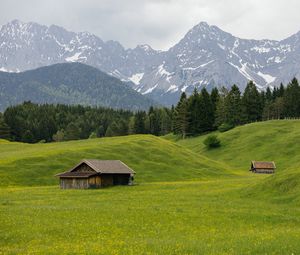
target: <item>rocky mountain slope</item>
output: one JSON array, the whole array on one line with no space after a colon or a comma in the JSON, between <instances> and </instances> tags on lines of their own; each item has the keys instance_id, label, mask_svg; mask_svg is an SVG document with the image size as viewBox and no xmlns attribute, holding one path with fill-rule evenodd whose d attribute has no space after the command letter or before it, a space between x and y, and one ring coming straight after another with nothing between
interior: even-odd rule
<instances>
[{"instance_id":1,"label":"rocky mountain slope","mask_svg":"<svg viewBox=\"0 0 300 255\"><path fill-rule=\"evenodd\" d=\"M74 33L54 25L49 27L33 23L25 23L15 20L0 27L0 71L22 71L56 63L67 62L81 62L95 67L124 81L129 82L136 91L149 96L162 103L168 105L176 103L181 92L191 93L196 88L206 87L210 89L215 86L230 86L235 83L243 90L248 80L253 80L261 90L269 86L278 86L280 82L287 83L295 76L300 79L300 32L282 41L266 40L251 40L241 39L221 30L215 26L211 26L203 21L194 27L175 45L166 51L155 51L148 45L139 45L133 49L126 49L119 43L115 41L104 42L98 37L87 32Z\"/></svg>"}]
</instances>

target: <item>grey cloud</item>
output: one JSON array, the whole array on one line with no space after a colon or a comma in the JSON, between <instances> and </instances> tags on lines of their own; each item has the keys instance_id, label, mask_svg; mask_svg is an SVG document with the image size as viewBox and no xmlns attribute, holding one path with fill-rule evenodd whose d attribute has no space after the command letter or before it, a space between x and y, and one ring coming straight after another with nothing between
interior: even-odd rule
<instances>
[{"instance_id":1,"label":"grey cloud","mask_svg":"<svg viewBox=\"0 0 300 255\"><path fill-rule=\"evenodd\" d=\"M56 24L74 31L89 31L96 34L104 40L118 40L126 47L134 47L138 44L147 43L157 49L166 49L174 44L192 27L201 21L206 21L210 24L214 24L237 36L245 38L262 39L260 38L280 39L284 38L300 29L300 17L298 13L300 2L295 0L286 1L282 0L238 0L187 0L183 1L175 0L53 0L28 0L24 1L16 0L0 0L0 24L4 24L15 18L25 21L34 21L45 25Z\"/></svg>"}]
</instances>

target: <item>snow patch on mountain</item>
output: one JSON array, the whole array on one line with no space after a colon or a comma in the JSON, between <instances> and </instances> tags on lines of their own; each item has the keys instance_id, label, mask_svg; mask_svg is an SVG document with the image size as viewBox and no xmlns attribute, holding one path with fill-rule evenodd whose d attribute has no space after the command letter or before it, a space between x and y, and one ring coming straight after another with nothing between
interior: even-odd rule
<instances>
[{"instance_id":1,"label":"snow patch on mountain","mask_svg":"<svg viewBox=\"0 0 300 255\"><path fill-rule=\"evenodd\" d=\"M170 92L173 93L178 91L178 86L177 86L173 84L171 85L170 86L167 90L166 93Z\"/></svg>"},{"instance_id":2,"label":"snow patch on mountain","mask_svg":"<svg viewBox=\"0 0 300 255\"><path fill-rule=\"evenodd\" d=\"M156 73L156 76L160 76L165 78L166 80L166 81L170 82L170 80L173 75L174 74L169 72L164 68L164 64L163 64L159 66L158 65L158 69Z\"/></svg>"},{"instance_id":3,"label":"snow patch on mountain","mask_svg":"<svg viewBox=\"0 0 300 255\"><path fill-rule=\"evenodd\" d=\"M257 74L263 78L267 83L268 84L269 84L275 81L276 79L276 77L274 77L271 75L262 73L260 70Z\"/></svg>"},{"instance_id":4,"label":"snow patch on mountain","mask_svg":"<svg viewBox=\"0 0 300 255\"><path fill-rule=\"evenodd\" d=\"M133 74L130 78L129 76L129 80L133 82L134 84L139 85L141 80L142 80L142 79L144 75L144 73L135 73L137 74Z\"/></svg>"},{"instance_id":5,"label":"snow patch on mountain","mask_svg":"<svg viewBox=\"0 0 300 255\"><path fill-rule=\"evenodd\" d=\"M144 92L142 92L143 95L151 93L156 87L157 89L158 83L152 87L148 89Z\"/></svg>"},{"instance_id":6,"label":"snow patch on mountain","mask_svg":"<svg viewBox=\"0 0 300 255\"><path fill-rule=\"evenodd\" d=\"M75 62L79 60L81 58L79 57L82 53L83 52L78 52L73 55L64 59L68 62Z\"/></svg>"}]
</instances>

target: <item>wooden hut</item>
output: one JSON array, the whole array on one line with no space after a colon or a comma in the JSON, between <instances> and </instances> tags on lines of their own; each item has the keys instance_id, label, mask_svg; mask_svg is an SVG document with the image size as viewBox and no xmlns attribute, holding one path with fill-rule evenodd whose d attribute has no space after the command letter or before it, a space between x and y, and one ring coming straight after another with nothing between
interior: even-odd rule
<instances>
[{"instance_id":1,"label":"wooden hut","mask_svg":"<svg viewBox=\"0 0 300 255\"><path fill-rule=\"evenodd\" d=\"M255 173L259 173L272 174L274 173L276 168L275 164L276 163L272 161L272 162L253 161L252 161L251 163L251 167L250 171L251 171Z\"/></svg>"},{"instance_id":2,"label":"wooden hut","mask_svg":"<svg viewBox=\"0 0 300 255\"><path fill-rule=\"evenodd\" d=\"M100 188L115 185L131 185L132 183L135 172L130 168L122 162L118 160L103 160L85 159L68 171L63 173L57 174L60 180L60 187L63 189L77 189Z\"/></svg>"}]
</instances>

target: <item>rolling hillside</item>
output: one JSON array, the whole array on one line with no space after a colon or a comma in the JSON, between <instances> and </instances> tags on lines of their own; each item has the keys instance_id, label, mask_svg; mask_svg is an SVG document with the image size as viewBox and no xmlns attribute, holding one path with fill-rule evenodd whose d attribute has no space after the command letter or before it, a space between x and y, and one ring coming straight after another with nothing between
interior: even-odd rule
<instances>
[{"instance_id":1,"label":"rolling hillside","mask_svg":"<svg viewBox=\"0 0 300 255\"><path fill-rule=\"evenodd\" d=\"M247 195L254 194L258 196L264 196L270 198L278 198L275 196L286 196L287 200L292 199L296 199L300 201L300 133L300 120L279 120L274 121L260 122L238 127L223 133L217 133L222 143L221 148L209 150L205 148L203 142L207 135L200 136L196 138L192 138L178 141L179 144L213 160L224 162L238 171L245 172L249 170L251 160L264 161L275 161L277 167L275 175L267 176L256 183L253 187L249 187Z\"/></svg>"},{"instance_id":2,"label":"rolling hillside","mask_svg":"<svg viewBox=\"0 0 300 255\"><path fill-rule=\"evenodd\" d=\"M107 74L93 67L79 63L65 63L63 64L56 64L20 73L12 73L0 72L0 111L5 110L8 106L22 103L24 101L31 101L37 103L48 103L77 104L95 106L101 106L113 108L135 110L147 110L151 105L155 105L154 101L140 94L118 79Z\"/></svg>"},{"instance_id":3,"label":"rolling hillside","mask_svg":"<svg viewBox=\"0 0 300 255\"><path fill-rule=\"evenodd\" d=\"M0 141L0 186L21 185L33 185L37 186L46 185L55 185L59 182L54 176L56 173L63 172L67 170L84 158L107 159L119 159L123 161L137 172L136 181L140 183L158 181L175 181L205 179L234 175L223 165L199 155L179 145L173 143L164 139L148 135L137 135L133 136L95 139L57 143L39 144L11 143L4 140Z\"/></svg>"},{"instance_id":4,"label":"rolling hillside","mask_svg":"<svg viewBox=\"0 0 300 255\"><path fill-rule=\"evenodd\" d=\"M272 121L242 126L221 134L222 147L212 150L206 150L202 143L206 136L177 141L173 135L163 138L147 135L107 138L44 144L34 144L12 143L0 139L0 253L7 254L145 254L153 255L212 254L230 255L235 254L296 254L299 250L300 216L299 205L300 201L299 147L297 141L300 131L300 121ZM83 158L120 159L136 171L136 185L114 187L97 190L60 190L54 174L68 169ZM249 172L249 163L251 159L262 160L275 160L279 171L274 175L257 175Z\"/></svg>"},{"instance_id":5,"label":"rolling hillside","mask_svg":"<svg viewBox=\"0 0 300 255\"><path fill-rule=\"evenodd\" d=\"M178 144L182 145L196 152L218 161L225 162L232 167L242 170L249 170L251 160L264 161L275 161L279 172L298 163L300 159L300 142L300 120L285 120L277 121L270 121L254 123L238 127L223 133L218 133L222 146L215 150L207 150L204 145L203 142L207 135L200 136L196 138L192 138L178 141Z\"/></svg>"}]
</instances>

